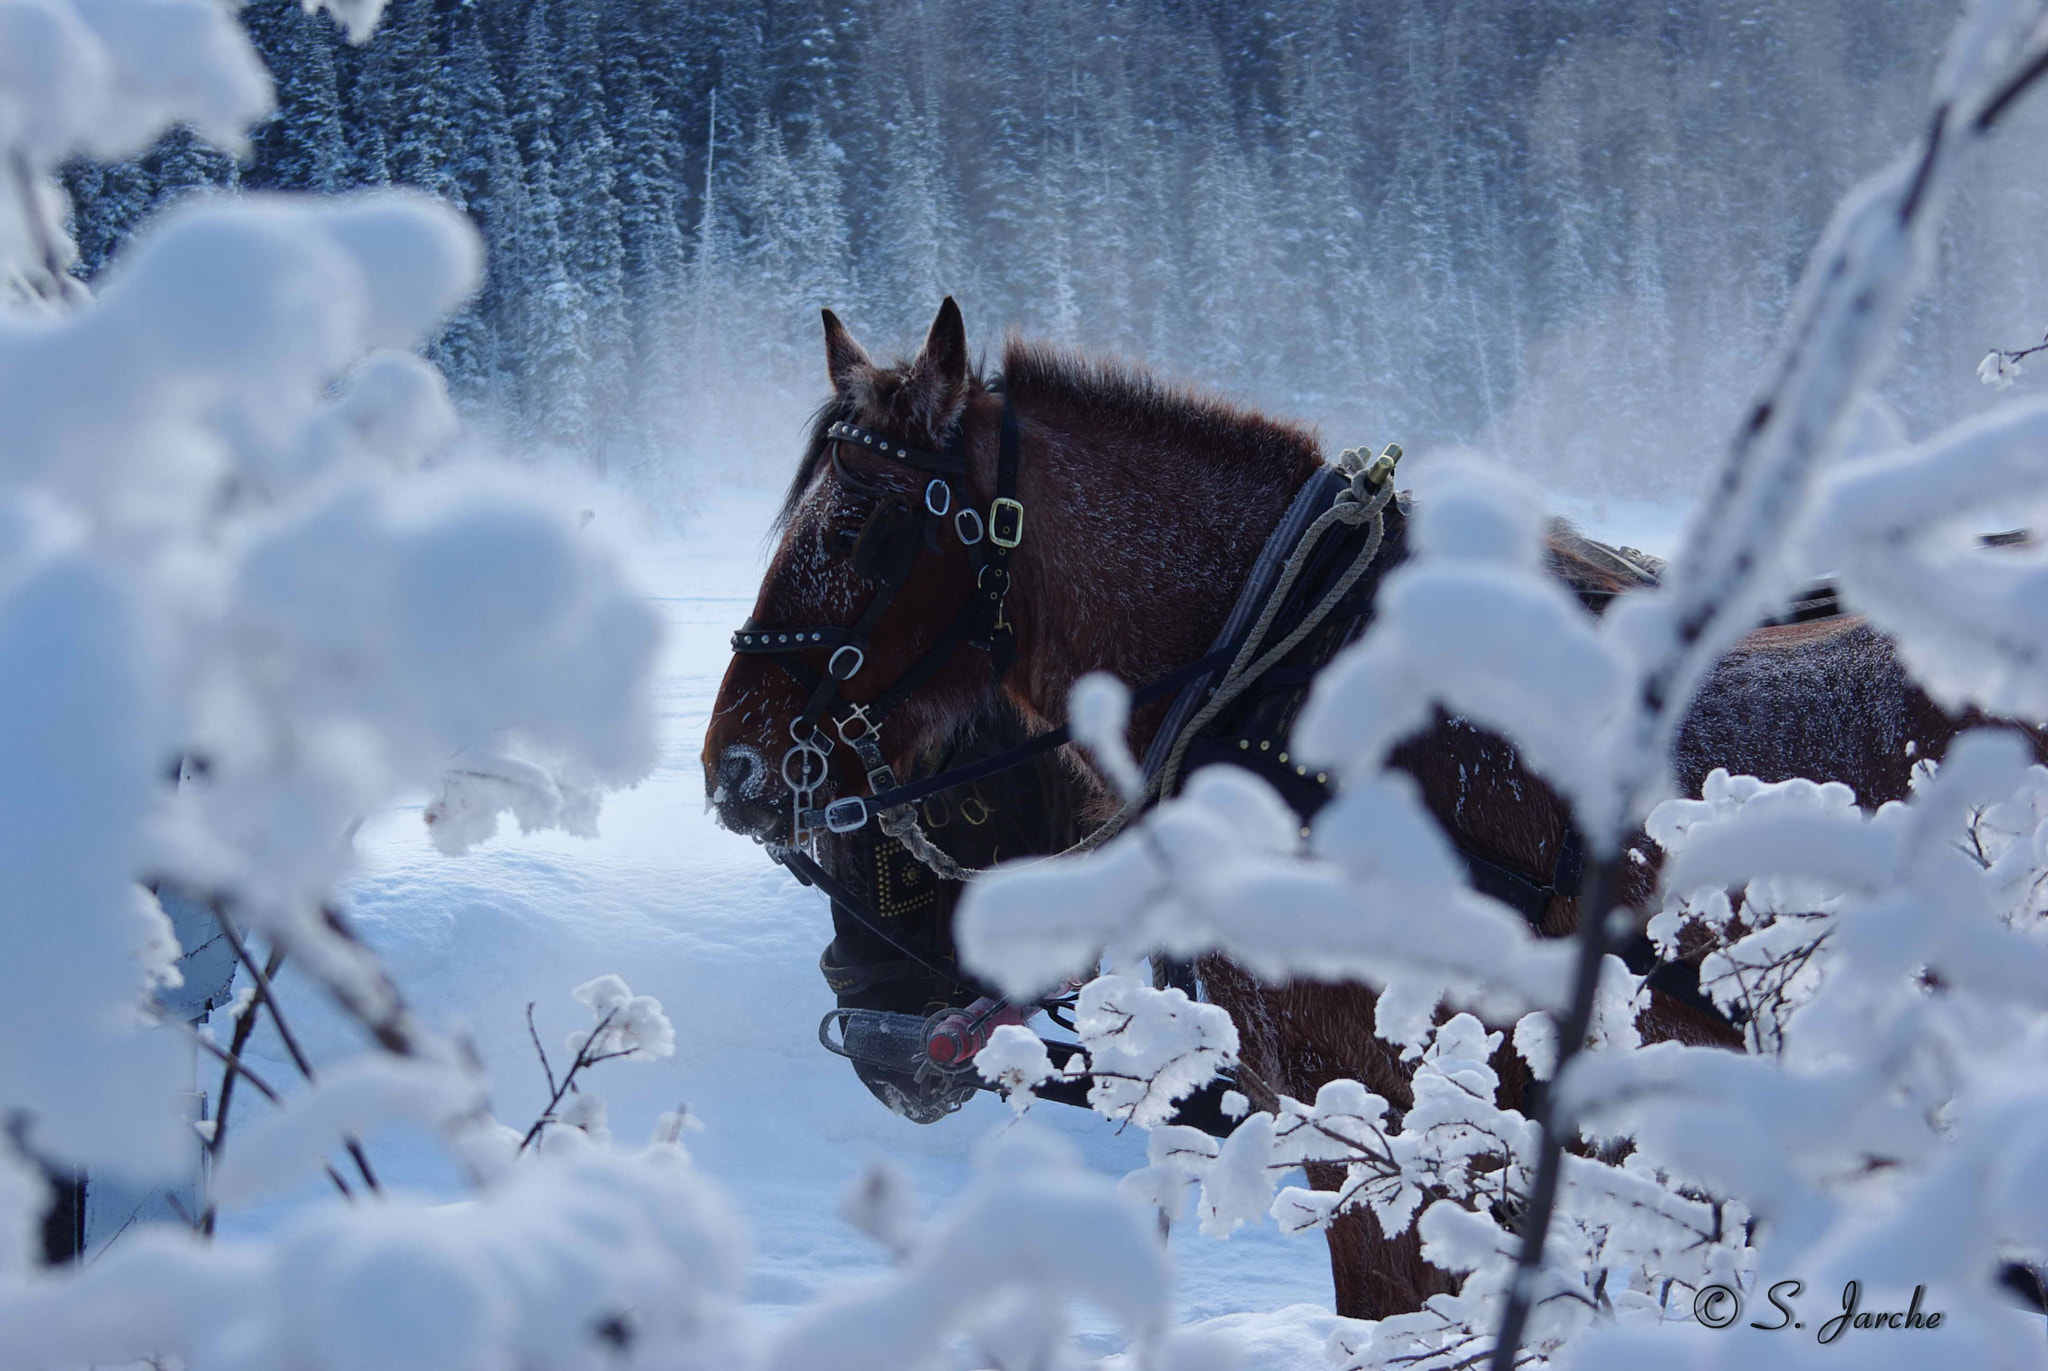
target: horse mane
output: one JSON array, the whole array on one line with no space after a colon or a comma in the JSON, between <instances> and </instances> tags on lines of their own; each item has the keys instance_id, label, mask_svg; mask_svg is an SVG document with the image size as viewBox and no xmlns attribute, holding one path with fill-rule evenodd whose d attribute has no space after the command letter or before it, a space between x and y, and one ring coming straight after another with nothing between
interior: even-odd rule
<instances>
[{"instance_id":1,"label":"horse mane","mask_svg":"<svg viewBox=\"0 0 2048 1371\"><path fill-rule=\"evenodd\" d=\"M1260 414L1232 402L1165 379L1142 365L1012 335L1005 342L1000 386L1016 399L1031 401L1035 416L1084 432L1091 425L1108 425L1125 434L1138 428L1176 447L1214 455L1233 465L1266 472L1277 466L1311 467L1322 462L1319 438L1311 429Z\"/></svg>"},{"instance_id":2,"label":"horse mane","mask_svg":"<svg viewBox=\"0 0 2048 1371\"><path fill-rule=\"evenodd\" d=\"M826 431L832 423L854 420L856 405L853 397L843 392L835 392L813 414L804 454L783 498L771 528L771 536L780 536L794 515L825 457L826 447Z\"/></svg>"},{"instance_id":3,"label":"horse mane","mask_svg":"<svg viewBox=\"0 0 2048 1371\"><path fill-rule=\"evenodd\" d=\"M1109 356L1098 356L1012 334L1005 342L1002 373L985 385L1031 403L1039 415L1079 430L1107 420L1126 433L1138 427L1178 447L1215 454L1233 465L1258 471L1291 464L1311 468L1323 460L1315 432L1165 379L1144 366ZM1656 585L1655 571L1615 555L1614 550L1583 535L1568 519L1553 518L1546 529L1547 560L1552 574L1574 591L1609 595ZM825 458L827 429L835 422L855 420L858 401L843 391L828 398L812 415L805 451L778 510L773 528L782 530L794 514ZM979 366L970 378L970 391L984 388Z\"/></svg>"}]
</instances>

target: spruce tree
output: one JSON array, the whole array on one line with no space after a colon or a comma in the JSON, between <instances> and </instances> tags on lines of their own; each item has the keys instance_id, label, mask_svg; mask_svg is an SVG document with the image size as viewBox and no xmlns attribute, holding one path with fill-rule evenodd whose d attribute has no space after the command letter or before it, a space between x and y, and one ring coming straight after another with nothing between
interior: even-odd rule
<instances>
[{"instance_id":1,"label":"spruce tree","mask_svg":"<svg viewBox=\"0 0 2048 1371\"><path fill-rule=\"evenodd\" d=\"M507 324L518 310L527 201L523 169L485 33L481 4L466 0L453 15L446 68L449 86L448 120L457 154L452 166L453 198L462 205L482 235L485 246L485 281L477 297L453 318L428 353L448 374L458 397L495 415L508 415L516 404L517 353L507 346Z\"/></svg>"},{"instance_id":2,"label":"spruce tree","mask_svg":"<svg viewBox=\"0 0 2048 1371\"><path fill-rule=\"evenodd\" d=\"M334 54L340 31L325 14L309 14L297 0L255 0L243 10L244 23L276 86L275 112L252 131L253 160L242 181L246 187L336 192L351 184L348 137L343 118L339 79Z\"/></svg>"},{"instance_id":3,"label":"spruce tree","mask_svg":"<svg viewBox=\"0 0 2048 1371\"><path fill-rule=\"evenodd\" d=\"M590 0L573 0L562 12L561 62L566 74L562 102L556 113L561 160L556 175L561 207L560 227L566 269L581 291L583 312L582 351L587 360L586 403L593 426L582 444L587 456L601 472L608 449L628 436L624 413L631 359L631 333L627 318L620 205L617 193L617 151L609 130L597 12Z\"/></svg>"},{"instance_id":4,"label":"spruce tree","mask_svg":"<svg viewBox=\"0 0 2048 1371\"><path fill-rule=\"evenodd\" d=\"M235 159L211 146L188 126L180 125L167 135L142 159L153 184L148 214L155 214L193 193L233 191L240 183L240 169Z\"/></svg>"}]
</instances>

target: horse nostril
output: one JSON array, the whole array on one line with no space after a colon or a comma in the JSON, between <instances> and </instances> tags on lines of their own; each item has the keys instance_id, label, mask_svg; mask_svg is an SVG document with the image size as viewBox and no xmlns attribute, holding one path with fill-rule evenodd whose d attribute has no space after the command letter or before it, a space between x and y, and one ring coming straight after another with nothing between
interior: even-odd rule
<instances>
[{"instance_id":1,"label":"horse nostril","mask_svg":"<svg viewBox=\"0 0 2048 1371\"><path fill-rule=\"evenodd\" d=\"M719 754L715 771L717 798L743 799L757 796L762 789L765 768L761 754L751 747L739 743L727 747Z\"/></svg>"},{"instance_id":2,"label":"horse nostril","mask_svg":"<svg viewBox=\"0 0 2048 1371\"><path fill-rule=\"evenodd\" d=\"M746 744L734 744L721 750L712 769L708 807L715 810L720 824L730 830L766 841L786 829L789 819L788 806L779 799L770 784L771 772L762 752Z\"/></svg>"}]
</instances>

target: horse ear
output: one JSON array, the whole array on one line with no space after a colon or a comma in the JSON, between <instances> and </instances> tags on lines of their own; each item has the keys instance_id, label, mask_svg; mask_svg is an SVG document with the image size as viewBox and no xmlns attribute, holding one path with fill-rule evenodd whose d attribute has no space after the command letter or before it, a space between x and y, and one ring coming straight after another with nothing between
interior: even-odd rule
<instances>
[{"instance_id":1,"label":"horse ear","mask_svg":"<svg viewBox=\"0 0 2048 1371\"><path fill-rule=\"evenodd\" d=\"M922 347L909 372L908 389L915 414L935 431L950 422L966 391L969 367L964 321L956 301L949 295L944 301Z\"/></svg>"},{"instance_id":2,"label":"horse ear","mask_svg":"<svg viewBox=\"0 0 2048 1371\"><path fill-rule=\"evenodd\" d=\"M825 346L828 375L835 391L843 393L849 389L853 375L857 370L872 367L869 356L832 311L828 308L821 311L825 338Z\"/></svg>"}]
</instances>

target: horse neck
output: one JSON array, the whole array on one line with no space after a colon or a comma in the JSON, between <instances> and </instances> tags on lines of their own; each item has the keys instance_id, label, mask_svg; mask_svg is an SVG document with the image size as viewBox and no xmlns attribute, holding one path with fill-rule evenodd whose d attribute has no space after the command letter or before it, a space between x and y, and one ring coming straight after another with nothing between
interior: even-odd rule
<instances>
[{"instance_id":1,"label":"horse neck","mask_svg":"<svg viewBox=\"0 0 2048 1371\"><path fill-rule=\"evenodd\" d=\"M1097 432L1059 413L1037 416L1021 401L1017 411L1026 431L1018 487L1028 511L1025 539L1016 554L1009 616L1017 628L1019 654L1008 690L1020 706L1050 726L1065 722L1067 694L1075 680L1090 671L1107 671L1137 689L1208 652L1267 540L1320 458L1308 444L1291 445L1270 461L1254 461L1230 452L1207 451L1104 423ZM1161 710L1141 714L1132 741L1142 751Z\"/></svg>"}]
</instances>

